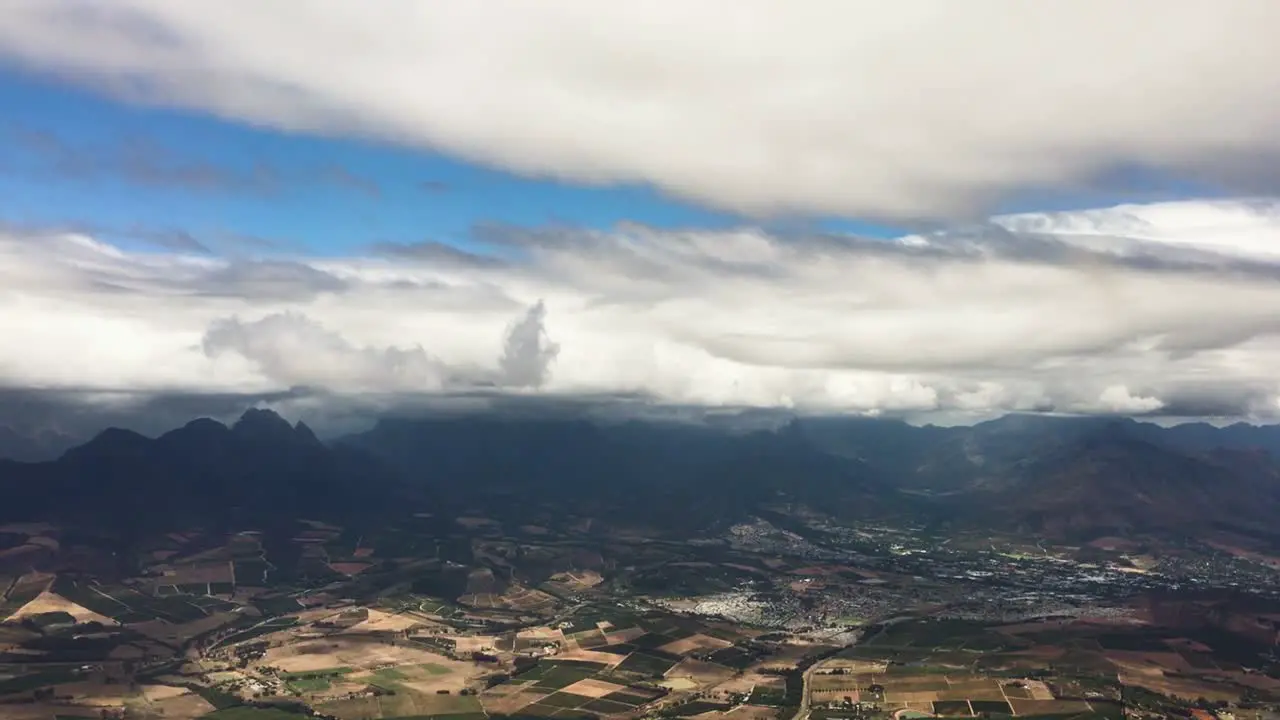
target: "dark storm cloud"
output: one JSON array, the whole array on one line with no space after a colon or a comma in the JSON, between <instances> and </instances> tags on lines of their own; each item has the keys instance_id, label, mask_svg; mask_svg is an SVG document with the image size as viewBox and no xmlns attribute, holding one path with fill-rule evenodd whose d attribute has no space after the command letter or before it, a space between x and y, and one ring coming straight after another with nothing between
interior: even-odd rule
<instances>
[{"instance_id":1,"label":"dark storm cloud","mask_svg":"<svg viewBox=\"0 0 1280 720\"><path fill-rule=\"evenodd\" d=\"M0 428L15 428L25 435L56 433L60 450L86 441L110 426L128 429L154 437L204 416L229 423L250 407L271 407L292 420L302 420L325 438L366 430L382 418L439 418L480 415L490 418L588 419L605 422L624 422L635 419L728 427L759 424L765 414L773 425L791 414L743 407L708 408L665 403L640 393L510 395L497 389L475 388L433 393L406 393L335 395L317 389L297 387L277 392L254 393L108 392L70 388L54 390L0 387Z\"/></svg>"},{"instance_id":2,"label":"dark storm cloud","mask_svg":"<svg viewBox=\"0 0 1280 720\"><path fill-rule=\"evenodd\" d=\"M107 427L120 427L151 435L157 435L198 417L231 418L255 405L295 402L317 397L317 393L305 388L263 393L156 393L69 388L50 389L0 387L0 426L21 429L25 432L55 431L81 442L90 438Z\"/></svg>"},{"instance_id":3,"label":"dark storm cloud","mask_svg":"<svg viewBox=\"0 0 1280 720\"><path fill-rule=\"evenodd\" d=\"M1149 415L1173 418L1238 418L1256 416L1266 417L1274 414L1277 400L1275 388L1262 383L1236 383L1222 381L1218 382L1187 383L1168 391L1163 398L1164 406Z\"/></svg>"}]
</instances>

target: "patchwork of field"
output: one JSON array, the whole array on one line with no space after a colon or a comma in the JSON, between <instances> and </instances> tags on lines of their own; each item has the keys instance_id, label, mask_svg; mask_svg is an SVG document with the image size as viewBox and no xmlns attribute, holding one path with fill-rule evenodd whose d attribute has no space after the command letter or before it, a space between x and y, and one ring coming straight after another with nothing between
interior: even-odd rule
<instances>
[{"instance_id":1,"label":"patchwork of field","mask_svg":"<svg viewBox=\"0 0 1280 720\"><path fill-rule=\"evenodd\" d=\"M513 714L552 717L582 717L586 715L610 715L630 712L662 696L661 691L629 685L625 681L609 674L607 666L597 664L560 661L543 661L531 669L483 693L481 699L486 711L491 714Z\"/></svg>"},{"instance_id":2,"label":"patchwork of field","mask_svg":"<svg viewBox=\"0 0 1280 720\"><path fill-rule=\"evenodd\" d=\"M398 692L394 695L386 695L349 698L318 704L316 710L346 720L372 720L378 718L420 718L433 717L442 720L483 720L486 716L476 696L466 696L426 694L410 692Z\"/></svg>"},{"instance_id":3,"label":"patchwork of field","mask_svg":"<svg viewBox=\"0 0 1280 720\"><path fill-rule=\"evenodd\" d=\"M486 670L473 663L457 661L427 650L420 645L407 643L392 645L374 640L338 635L291 643L269 648L259 664L277 668L283 673L299 676L330 672L340 669L345 680L369 684L379 678L416 683L423 692L434 692L441 690L458 691L468 686L470 680L485 674ZM387 668L411 668L409 676L397 678L391 673L377 674Z\"/></svg>"},{"instance_id":4,"label":"patchwork of field","mask_svg":"<svg viewBox=\"0 0 1280 720\"><path fill-rule=\"evenodd\" d=\"M177 625L203 619L214 613L235 609L235 604L212 597L184 595L159 597L148 595L128 587L105 587L89 582L78 581L65 576L59 576L50 587L50 592L75 605L124 625L160 620Z\"/></svg>"},{"instance_id":5,"label":"patchwork of field","mask_svg":"<svg viewBox=\"0 0 1280 720\"><path fill-rule=\"evenodd\" d=\"M946 717L971 717L985 714L1013 716L1067 715L1084 714L1090 717L1121 717L1119 704L1103 700L1090 701L1078 698L1055 698L1047 685L1038 681L933 672L924 674L816 674L811 678L810 697L814 707L836 707L845 702L874 702L889 711L910 710Z\"/></svg>"},{"instance_id":6,"label":"patchwork of field","mask_svg":"<svg viewBox=\"0 0 1280 720\"><path fill-rule=\"evenodd\" d=\"M622 612L595 613L585 612L559 624L556 628L523 629L515 638L516 650L555 642L565 650L481 694L482 705L490 714L514 714L550 717L579 717L587 714L605 716L629 713L670 693L683 693L707 690L735 677L735 669L708 659L719 653L739 650L734 643L748 636L687 617L659 615L639 616ZM781 678L772 677L767 680L781 682ZM742 692L750 692L750 684Z\"/></svg>"},{"instance_id":7,"label":"patchwork of field","mask_svg":"<svg viewBox=\"0 0 1280 720\"><path fill-rule=\"evenodd\" d=\"M0 713L7 720L48 720L52 718L94 718L124 714L139 717L161 717L179 720L184 720L202 717L215 710L214 706L200 696L185 688L164 685L148 684L132 686L115 681L108 682L101 674L57 678L52 675L57 671L46 671L37 675L44 678L46 683L29 688L42 687L51 688L52 696L34 702L6 703ZM10 693L12 686L3 692Z\"/></svg>"},{"instance_id":8,"label":"patchwork of field","mask_svg":"<svg viewBox=\"0 0 1280 720\"><path fill-rule=\"evenodd\" d=\"M48 591L44 591L27 603L23 605L7 618L7 622L13 622L45 613L63 612L72 616L77 623L83 623L96 622L105 625L116 625L120 624L111 618L95 612Z\"/></svg>"},{"instance_id":9,"label":"patchwork of field","mask_svg":"<svg viewBox=\"0 0 1280 720\"><path fill-rule=\"evenodd\" d=\"M592 570L581 570L572 572L562 572L554 575L545 583L555 590L565 593L575 593L589 590L604 581L600 573Z\"/></svg>"},{"instance_id":10,"label":"patchwork of field","mask_svg":"<svg viewBox=\"0 0 1280 720\"><path fill-rule=\"evenodd\" d=\"M458 599L459 603L480 609L492 609L507 610L534 613L544 612L553 608L558 604L556 598L540 590L528 588L512 587L504 593L482 593L462 595Z\"/></svg>"}]
</instances>

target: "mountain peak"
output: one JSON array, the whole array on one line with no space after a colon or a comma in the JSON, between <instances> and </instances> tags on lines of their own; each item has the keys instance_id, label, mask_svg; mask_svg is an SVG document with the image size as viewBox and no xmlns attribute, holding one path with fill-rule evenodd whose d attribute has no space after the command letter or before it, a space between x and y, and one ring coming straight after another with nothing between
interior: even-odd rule
<instances>
[{"instance_id":1,"label":"mountain peak","mask_svg":"<svg viewBox=\"0 0 1280 720\"><path fill-rule=\"evenodd\" d=\"M312 430L304 423L292 424L273 410L260 408L249 408L231 428L233 434L242 438L259 441L289 443L322 444Z\"/></svg>"},{"instance_id":2,"label":"mountain peak","mask_svg":"<svg viewBox=\"0 0 1280 720\"><path fill-rule=\"evenodd\" d=\"M69 449L62 455L62 459L90 459L103 456L135 454L143 451L152 442L150 438L131 430L115 427L109 427L101 432L88 442L82 445Z\"/></svg>"},{"instance_id":3,"label":"mountain peak","mask_svg":"<svg viewBox=\"0 0 1280 720\"><path fill-rule=\"evenodd\" d=\"M292 434L294 427L280 415L270 409L256 408L250 408L244 412L232 427L233 431L239 434L260 435L273 435Z\"/></svg>"},{"instance_id":4,"label":"mountain peak","mask_svg":"<svg viewBox=\"0 0 1280 720\"><path fill-rule=\"evenodd\" d=\"M294 426L294 434L298 437L313 443L319 444L320 442L312 429L302 421L298 421Z\"/></svg>"}]
</instances>

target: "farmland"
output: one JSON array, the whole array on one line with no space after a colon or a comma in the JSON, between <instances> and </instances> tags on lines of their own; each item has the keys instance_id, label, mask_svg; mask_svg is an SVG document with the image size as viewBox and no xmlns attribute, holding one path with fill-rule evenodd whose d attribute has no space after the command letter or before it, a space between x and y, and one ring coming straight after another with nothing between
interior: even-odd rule
<instances>
[{"instance_id":1,"label":"farmland","mask_svg":"<svg viewBox=\"0 0 1280 720\"><path fill-rule=\"evenodd\" d=\"M0 698L41 718L97 716L100 708L133 708L141 715L245 720L306 709L348 720L419 717L637 718L644 715L722 720L787 720L806 702L811 720L889 716L899 711L945 717L981 716L1114 718L1122 707L1185 708L1196 702L1242 704L1280 695L1280 682L1267 672L1265 607L1229 630L1201 625L1163 626L1163 606L1122 599L1061 617L1020 616L1005 622L974 606L980 585L952 586L890 569L795 556L789 545L746 548L740 528L729 544L700 546L650 539L627 530L585 539L582 520L557 525L553 514L538 510L537 520L473 513L460 525L442 517L418 517L362 531L302 521L277 534L178 532L145 546L136 562L148 575L125 578L83 570L13 573L6 582L10 621L0 629Z\"/></svg>"}]
</instances>

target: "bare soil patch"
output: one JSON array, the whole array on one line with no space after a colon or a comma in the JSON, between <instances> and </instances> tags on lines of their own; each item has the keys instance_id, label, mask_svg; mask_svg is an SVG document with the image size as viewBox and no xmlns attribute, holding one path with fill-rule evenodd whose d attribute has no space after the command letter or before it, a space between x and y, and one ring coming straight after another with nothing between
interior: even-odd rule
<instances>
[{"instance_id":1,"label":"bare soil patch","mask_svg":"<svg viewBox=\"0 0 1280 720\"><path fill-rule=\"evenodd\" d=\"M611 653L589 650L582 650L578 649L559 653L555 656L557 659L572 660L578 660L606 664L610 666L616 665L626 658L625 656Z\"/></svg>"},{"instance_id":2,"label":"bare soil patch","mask_svg":"<svg viewBox=\"0 0 1280 720\"><path fill-rule=\"evenodd\" d=\"M778 710L767 706L749 705L744 704L736 707L723 715L726 720L775 720L778 716Z\"/></svg>"},{"instance_id":3,"label":"bare soil patch","mask_svg":"<svg viewBox=\"0 0 1280 720\"><path fill-rule=\"evenodd\" d=\"M367 619L349 628L348 632L403 631L425 624L413 618L368 608L368 615Z\"/></svg>"},{"instance_id":4,"label":"bare soil patch","mask_svg":"<svg viewBox=\"0 0 1280 720\"><path fill-rule=\"evenodd\" d=\"M486 711L492 715L496 714L509 715L547 696L547 693L523 691L511 694L497 695L485 694L481 696L481 701Z\"/></svg>"},{"instance_id":5,"label":"bare soil patch","mask_svg":"<svg viewBox=\"0 0 1280 720\"><path fill-rule=\"evenodd\" d=\"M115 684L108 685L97 679L55 686L55 698L59 701L87 707L99 708L110 707L119 707L123 705L127 690L126 686Z\"/></svg>"},{"instance_id":6,"label":"bare soil patch","mask_svg":"<svg viewBox=\"0 0 1280 720\"><path fill-rule=\"evenodd\" d=\"M565 586L571 589L579 590L593 587L603 582L603 577L597 572L593 570L582 570L578 571L557 573L550 578L551 581Z\"/></svg>"},{"instance_id":7,"label":"bare soil patch","mask_svg":"<svg viewBox=\"0 0 1280 720\"><path fill-rule=\"evenodd\" d=\"M810 688L815 693L821 692L848 691L855 690L860 686L856 675L845 675L815 675L811 677Z\"/></svg>"},{"instance_id":8,"label":"bare soil patch","mask_svg":"<svg viewBox=\"0 0 1280 720\"><path fill-rule=\"evenodd\" d=\"M390 665L437 664L468 676L476 668L473 664L454 661L442 655L407 645L391 645L381 642L337 635L325 639L285 645L269 649L261 662L267 665L276 666L287 672L298 672L322 670L337 667L348 667L358 669L368 669Z\"/></svg>"},{"instance_id":9,"label":"bare soil patch","mask_svg":"<svg viewBox=\"0 0 1280 720\"><path fill-rule=\"evenodd\" d=\"M657 684L674 691L684 691L696 689L699 685L691 679L686 677L675 677L662 680Z\"/></svg>"},{"instance_id":10,"label":"bare soil patch","mask_svg":"<svg viewBox=\"0 0 1280 720\"><path fill-rule=\"evenodd\" d=\"M1155 652L1121 651L1112 650L1103 654L1106 658L1123 670L1131 673L1149 675L1162 675L1167 672L1184 673L1191 673L1195 670L1182 655L1172 652Z\"/></svg>"},{"instance_id":11,"label":"bare soil patch","mask_svg":"<svg viewBox=\"0 0 1280 720\"><path fill-rule=\"evenodd\" d=\"M179 697L186 694L190 694L190 690L185 688L165 685L142 685L139 689L143 696L149 701L158 701L174 697Z\"/></svg>"},{"instance_id":12,"label":"bare soil patch","mask_svg":"<svg viewBox=\"0 0 1280 720\"><path fill-rule=\"evenodd\" d=\"M783 690L785 682L782 677L752 672L747 672L740 675L729 678L714 688L716 693L748 693L755 687Z\"/></svg>"},{"instance_id":13,"label":"bare soil patch","mask_svg":"<svg viewBox=\"0 0 1280 720\"><path fill-rule=\"evenodd\" d=\"M611 683L593 678L588 678L576 682L562 689L563 692L593 698L600 698L615 692L625 690L624 686Z\"/></svg>"},{"instance_id":14,"label":"bare soil patch","mask_svg":"<svg viewBox=\"0 0 1280 720\"><path fill-rule=\"evenodd\" d=\"M665 673L667 679L682 677L688 678L703 686L715 684L724 681L733 675L733 671L726 667L690 658L686 658Z\"/></svg>"},{"instance_id":15,"label":"bare soil patch","mask_svg":"<svg viewBox=\"0 0 1280 720\"><path fill-rule=\"evenodd\" d=\"M194 720L216 710L212 705L198 695L189 692L183 695L163 699L152 703L166 720Z\"/></svg>"},{"instance_id":16,"label":"bare soil patch","mask_svg":"<svg viewBox=\"0 0 1280 720\"><path fill-rule=\"evenodd\" d=\"M716 650L731 647L733 643L701 634L696 634L691 636L677 640L662 646L659 649L665 652L683 656L699 650Z\"/></svg>"},{"instance_id":17,"label":"bare soil patch","mask_svg":"<svg viewBox=\"0 0 1280 720\"><path fill-rule=\"evenodd\" d=\"M50 612L65 612L73 616L78 623L97 622L107 626L112 626L120 624L109 617L99 614L46 590L18 610L7 619L11 621Z\"/></svg>"},{"instance_id":18,"label":"bare soil patch","mask_svg":"<svg viewBox=\"0 0 1280 720\"><path fill-rule=\"evenodd\" d=\"M646 634L645 629L638 627L634 627L618 631L609 632L605 634L606 640L611 644L622 644L628 642Z\"/></svg>"},{"instance_id":19,"label":"bare soil patch","mask_svg":"<svg viewBox=\"0 0 1280 720\"><path fill-rule=\"evenodd\" d=\"M1122 684L1140 687L1159 693L1188 700L1192 700L1203 697L1211 701L1223 701L1234 702L1240 699L1240 690L1222 684L1202 681L1191 678L1174 677L1147 673L1139 674L1121 671L1118 678Z\"/></svg>"},{"instance_id":20,"label":"bare soil patch","mask_svg":"<svg viewBox=\"0 0 1280 720\"><path fill-rule=\"evenodd\" d=\"M455 650L462 653L482 652L496 647L498 638L493 636L460 636L451 638L455 643Z\"/></svg>"}]
</instances>

